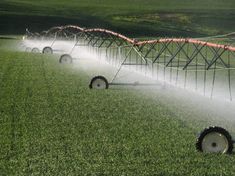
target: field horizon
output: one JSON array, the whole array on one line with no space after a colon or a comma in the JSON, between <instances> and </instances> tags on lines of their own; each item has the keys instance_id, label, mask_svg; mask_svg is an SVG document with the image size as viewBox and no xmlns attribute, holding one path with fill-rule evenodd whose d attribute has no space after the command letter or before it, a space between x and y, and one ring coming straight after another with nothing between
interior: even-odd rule
<instances>
[{"instance_id":1,"label":"field horizon","mask_svg":"<svg viewBox=\"0 0 235 176\"><path fill-rule=\"evenodd\" d=\"M24 34L27 27L34 32L39 32L47 29L51 27L69 24L73 24L88 28L92 28L96 27L105 28L128 35L132 37L169 37L173 36L178 37L198 37L222 34L235 31L235 24L234 20L235 14L234 10L235 6L232 0L221 1L217 0L213 1L209 0L197 0L192 2L187 0L182 1L178 0L172 1L168 0L163 2L159 0L155 1L151 0L143 1L139 0L131 1L100 0L100 1L93 0L85 1L86 0L75 1L75 0L68 2L64 0L56 1L55 0L49 1L41 0L36 2L28 0L5 0L0 2L0 34Z\"/></svg>"}]
</instances>

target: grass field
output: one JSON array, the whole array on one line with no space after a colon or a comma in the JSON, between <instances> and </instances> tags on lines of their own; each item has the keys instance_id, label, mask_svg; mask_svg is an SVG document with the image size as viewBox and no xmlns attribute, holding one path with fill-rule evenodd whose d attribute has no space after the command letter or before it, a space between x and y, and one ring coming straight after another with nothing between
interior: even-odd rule
<instances>
[{"instance_id":1,"label":"grass field","mask_svg":"<svg viewBox=\"0 0 235 176\"><path fill-rule=\"evenodd\" d=\"M235 31L235 10L235 4L233 0L198 0L194 1L184 0L149 0L145 1L139 0L118 0L120 1L112 0L72 0L68 1L62 0L49 0L51 1L41 0L36 1L28 0L1 0L0 5L0 33L5 34L23 34L27 27L34 31L41 31L53 26L68 24L75 24L86 27L101 27L111 29L134 37L147 36L174 36L195 37L221 34Z\"/></svg>"},{"instance_id":2,"label":"grass field","mask_svg":"<svg viewBox=\"0 0 235 176\"><path fill-rule=\"evenodd\" d=\"M195 149L196 134L209 124L222 124L233 132L234 123L223 119L209 119L208 114L213 116L213 112L201 113L195 107L190 109L191 104L182 103L179 108L179 99L174 99L172 94L158 90L153 94L149 94L142 90L135 89L113 88L106 91L97 91L88 89L88 84L90 80L89 70L85 72L80 66L70 65L59 65L58 57L12 51L7 45L13 46L14 41L0 40L0 47L0 117L0 175L168 175L192 175L196 176L209 175L234 175L235 171L234 165L235 159L234 155L209 155L198 153Z\"/></svg>"},{"instance_id":3,"label":"grass field","mask_svg":"<svg viewBox=\"0 0 235 176\"><path fill-rule=\"evenodd\" d=\"M62 0L36 0L0 0L0 36L0 59L0 176L17 175L139 175L145 175L180 176L184 175L201 176L235 175L235 155L204 154L197 152L195 148L196 137L201 130L210 125L218 125L227 129L235 137L235 124L233 107L227 112L227 108L232 105L228 102L218 103L183 90L142 88L113 87L104 91L89 90L88 85L93 72L105 72L102 68L88 67L79 60L72 65L59 65L57 55L51 56L21 52L16 50L19 40L6 40L4 34L13 35L23 34L26 28L39 32L53 26L68 24L74 24L86 27L101 27L117 31L132 37L157 37L172 36L195 37L222 34L235 31L235 5L234 0L163 0L72 0L68 1Z\"/></svg>"}]
</instances>

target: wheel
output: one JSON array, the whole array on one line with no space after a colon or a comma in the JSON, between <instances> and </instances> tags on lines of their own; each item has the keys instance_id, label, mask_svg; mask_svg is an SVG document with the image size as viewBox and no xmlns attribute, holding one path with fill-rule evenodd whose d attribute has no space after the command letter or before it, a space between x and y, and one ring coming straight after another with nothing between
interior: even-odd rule
<instances>
[{"instance_id":1,"label":"wheel","mask_svg":"<svg viewBox=\"0 0 235 176\"><path fill-rule=\"evenodd\" d=\"M37 48L34 48L30 51L34 53L39 53L41 51Z\"/></svg>"},{"instance_id":2,"label":"wheel","mask_svg":"<svg viewBox=\"0 0 235 176\"><path fill-rule=\"evenodd\" d=\"M90 89L108 89L109 85L107 79L105 77L101 76L97 76L95 77L91 80L90 85L89 84Z\"/></svg>"},{"instance_id":3,"label":"wheel","mask_svg":"<svg viewBox=\"0 0 235 176\"><path fill-rule=\"evenodd\" d=\"M61 56L59 62L62 64L67 64L65 63L71 64L73 59L72 58L69 54L65 54Z\"/></svg>"},{"instance_id":4,"label":"wheel","mask_svg":"<svg viewBox=\"0 0 235 176\"><path fill-rule=\"evenodd\" d=\"M31 48L30 47L26 47L25 51L27 52L31 52Z\"/></svg>"},{"instance_id":5,"label":"wheel","mask_svg":"<svg viewBox=\"0 0 235 176\"><path fill-rule=\"evenodd\" d=\"M45 54L53 54L53 51L51 47L47 47L43 48L43 49L42 53Z\"/></svg>"},{"instance_id":6,"label":"wheel","mask_svg":"<svg viewBox=\"0 0 235 176\"><path fill-rule=\"evenodd\" d=\"M228 153L228 154L232 153L233 147L233 143L232 138L228 131L220 127L210 127L205 129L204 129L199 136L196 143L196 147L198 151L208 153Z\"/></svg>"}]
</instances>

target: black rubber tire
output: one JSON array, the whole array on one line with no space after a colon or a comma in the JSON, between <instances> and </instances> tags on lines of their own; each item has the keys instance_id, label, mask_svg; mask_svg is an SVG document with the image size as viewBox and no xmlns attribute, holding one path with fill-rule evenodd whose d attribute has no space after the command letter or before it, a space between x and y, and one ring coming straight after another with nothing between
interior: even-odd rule
<instances>
[{"instance_id":1,"label":"black rubber tire","mask_svg":"<svg viewBox=\"0 0 235 176\"><path fill-rule=\"evenodd\" d=\"M42 51L43 54L53 54L53 51L51 47L44 47Z\"/></svg>"},{"instance_id":2,"label":"black rubber tire","mask_svg":"<svg viewBox=\"0 0 235 176\"><path fill-rule=\"evenodd\" d=\"M64 60L66 56L68 60L69 58L68 62L67 60L65 61L70 64L73 62L73 58L68 54L64 54L60 57L59 62L62 64L66 63L64 61Z\"/></svg>"},{"instance_id":3,"label":"black rubber tire","mask_svg":"<svg viewBox=\"0 0 235 176\"><path fill-rule=\"evenodd\" d=\"M34 48L30 51L33 53L40 53L40 50L38 48Z\"/></svg>"},{"instance_id":4,"label":"black rubber tire","mask_svg":"<svg viewBox=\"0 0 235 176\"><path fill-rule=\"evenodd\" d=\"M196 149L201 152L204 152L202 146L202 144L204 137L210 133L215 132L219 133L225 137L226 137L228 144L228 148L226 152L224 153L231 154L233 150L233 141L231 136L228 131L223 128L215 126L212 127L209 127L205 129L202 131L197 139L196 144Z\"/></svg>"},{"instance_id":5,"label":"black rubber tire","mask_svg":"<svg viewBox=\"0 0 235 176\"><path fill-rule=\"evenodd\" d=\"M105 89L108 89L109 88L109 84L107 80L104 76L96 76L92 78L90 84L89 85L90 90L91 89L95 88L93 86L93 82L97 80L98 79L103 80L105 84Z\"/></svg>"}]
</instances>

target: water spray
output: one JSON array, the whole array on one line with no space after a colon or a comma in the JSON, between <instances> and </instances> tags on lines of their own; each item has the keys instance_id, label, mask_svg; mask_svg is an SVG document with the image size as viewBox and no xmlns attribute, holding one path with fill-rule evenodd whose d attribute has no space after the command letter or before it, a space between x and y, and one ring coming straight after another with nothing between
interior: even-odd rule
<instances>
[{"instance_id":1,"label":"water spray","mask_svg":"<svg viewBox=\"0 0 235 176\"><path fill-rule=\"evenodd\" d=\"M136 82L130 83L120 82L116 82L121 71L127 69L133 73L140 73L145 76L157 81L156 85L160 83L199 93L212 99L218 97L225 100L229 99L232 102L235 95L235 72L235 47L227 45L223 45L197 39L173 38L162 38L155 40L139 41L127 37L123 35L109 30L96 28L94 29L85 29L78 26L67 25L67 26L54 27L46 31L41 32L40 34L27 32L24 42L25 46L36 46L32 48L32 52L53 53L62 53L60 59L60 63L71 63L75 58L75 54L76 50L82 47L86 47L89 52L97 56L98 60L103 60L117 69L110 82L106 77L99 75L92 78L89 87L92 89L107 89L111 86L122 85L145 86L154 84L147 84ZM231 137L225 129L218 127L210 127L202 132L197 141L197 149L200 151L218 153L231 153L233 144ZM30 52L30 47L25 49Z\"/></svg>"}]
</instances>

